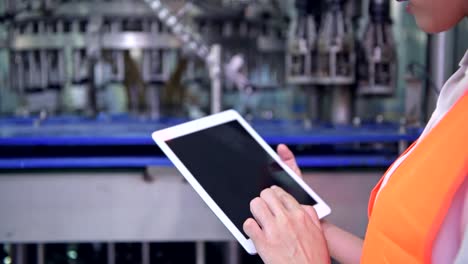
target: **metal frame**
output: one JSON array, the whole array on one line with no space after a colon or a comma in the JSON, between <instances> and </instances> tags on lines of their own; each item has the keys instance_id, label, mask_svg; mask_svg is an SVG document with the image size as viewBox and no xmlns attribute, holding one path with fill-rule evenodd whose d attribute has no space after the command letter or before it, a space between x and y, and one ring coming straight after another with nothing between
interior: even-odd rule
<instances>
[{"instance_id":1,"label":"metal frame","mask_svg":"<svg viewBox=\"0 0 468 264\"><path fill-rule=\"evenodd\" d=\"M110 49L125 50L133 48L176 49L180 47L180 42L174 37L168 34L163 34L139 32L124 32L122 33L106 33L100 34L100 44L102 49ZM86 48L89 44L91 40L91 37L85 34L73 33L68 34L62 34L46 36L42 35L24 35L13 37L12 42L11 46L15 51L37 49L61 49L66 46L73 48Z\"/></svg>"},{"instance_id":2,"label":"metal frame","mask_svg":"<svg viewBox=\"0 0 468 264\"><path fill-rule=\"evenodd\" d=\"M142 264L150 264L149 242L183 242L192 241L196 242L196 264L205 264L205 254L204 241L235 241L233 237L177 172L171 168L152 168L147 171L153 180L148 182L141 172L71 173L39 173L23 174L9 173L0 175L0 210L4 213L0 221L0 242L13 244L13 263L25 264L24 243L37 243L38 264L44 263L44 252L43 243L84 242L93 241L110 242L127 241L142 242ZM108 242L108 264L115 264L115 249L113 244ZM227 250L227 259L238 260L239 250ZM234 264L239 262L228 262Z\"/></svg>"},{"instance_id":3,"label":"metal frame","mask_svg":"<svg viewBox=\"0 0 468 264\"><path fill-rule=\"evenodd\" d=\"M148 173L153 177L152 181L146 180L141 172L99 172L80 173L76 172L62 173L9 173L0 175L0 210L4 213L0 219L0 243L12 243L15 263L22 264L21 259L24 255L24 243L36 242L38 253L43 252L43 243L54 242L100 241L107 244L108 264L115 264L115 247L113 242L124 241L135 241L142 242L142 258L148 260L147 243L161 241L192 241L197 243L197 264L204 263L204 246L202 241L232 241L226 249L225 264L235 264L240 262L238 246L226 229L190 187L174 169L151 168ZM366 203L369 192L380 176L380 172L330 173L304 174L305 181L319 191L335 210L328 220L360 236L364 235L367 221L366 212ZM42 264L40 258L38 264Z\"/></svg>"}]
</instances>

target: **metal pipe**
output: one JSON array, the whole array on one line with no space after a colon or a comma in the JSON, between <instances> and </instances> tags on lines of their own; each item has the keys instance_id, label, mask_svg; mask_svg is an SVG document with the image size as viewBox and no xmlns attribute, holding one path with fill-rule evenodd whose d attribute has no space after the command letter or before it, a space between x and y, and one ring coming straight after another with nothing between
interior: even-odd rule
<instances>
[{"instance_id":1,"label":"metal pipe","mask_svg":"<svg viewBox=\"0 0 468 264\"><path fill-rule=\"evenodd\" d=\"M441 90L444 84L451 74L454 60L453 51L452 47L454 42L455 32L453 29L452 30L432 35L429 36L429 49L427 61L428 61L429 72L434 84L439 91ZM437 95L431 92L430 85L434 85L428 82L426 86L426 105L425 109L427 112L426 117L430 117L429 113L432 113L436 106L437 99Z\"/></svg>"},{"instance_id":2,"label":"metal pipe","mask_svg":"<svg viewBox=\"0 0 468 264\"><path fill-rule=\"evenodd\" d=\"M209 73L211 81L211 112L212 114L220 112L222 109L222 82L221 77L222 79L221 64L222 64L221 57L221 45L217 44L212 45L207 65L209 69Z\"/></svg>"},{"instance_id":3,"label":"metal pipe","mask_svg":"<svg viewBox=\"0 0 468 264\"><path fill-rule=\"evenodd\" d=\"M142 264L150 264L150 244L148 242L144 242L143 244L142 242Z\"/></svg>"},{"instance_id":4,"label":"metal pipe","mask_svg":"<svg viewBox=\"0 0 468 264\"><path fill-rule=\"evenodd\" d=\"M335 87L331 87L332 91L332 101L331 116L331 120L332 124L349 124L351 120L352 99L352 95L350 87L346 86L337 86Z\"/></svg>"},{"instance_id":5,"label":"metal pipe","mask_svg":"<svg viewBox=\"0 0 468 264\"><path fill-rule=\"evenodd\" d=\"M199 241L195 243L196 249L196 264L205 264L206 260L205 251L205 244L203 241Z\"/></svg>"},{"instance_id":6,"label":"metal pipe","mask_svg":"<svg viewBox=\"0 0 468 264\"><path fill-rule=\"evenodd\" d=\"M320 99L318 88L313 86L304 87L304 88L307 98L307 109L306 124L307 126L311 126L313 122L320 118Z\"/></svg>"},{"instance_id":7,"label":"metal pipe","mask_svg":"<svg viewBox=\"0 0 468 264\"><path fill-rule=\"evenodd\" d=\"M23 244L14 244L12 248L12 263L15 264L26 264L26 246Z\"/></svg>"},{"instance_id":8,"label":"metal pipe","mask_svg":"<svg viewBox=\"0 0 468 264\"><path fill-rule=\"evenodd\" d=\"M449 47L452 48L453 38L453 32L446 31L441 33L430 36L430 52L431 50L429 61L430 61L431 73L436 86L440 89L448 78L449 74L448 75L447 69L453 61L453 58L450 58L449 51Z\"/></svg>"},{"instance_id":9,"label":"metal pipe","mask_svg":"<svg viewBox=\"0 0 468 264\"><path fill-rule=\"evenodd\" d=\"M239 247L239 243L236 241L231 241L226 244L227 249L225 263L230 264L237 264L241 263L240 260Z\"/></svg>"},{"instance_id":10,"label":"metal pipe","mask_svg":"<svg viewBox=\"0 0 468 264\"><path fill-rule=\"evenodd\" d=\"M110 242L108 243L107 244L107 264L114 264L116 263L115 250L115 244Z\"/></svg>"},{"instance_id":11,"label":"metal pipe","mask_svg":"<svg viewBox=\"0 0 468 264\"><path fill-rule=\"evenodd\" d=\"M45 249L44 244L40 243L38 244L37 245L37 264L45 264Z\"/></svg>"}]
</instances>

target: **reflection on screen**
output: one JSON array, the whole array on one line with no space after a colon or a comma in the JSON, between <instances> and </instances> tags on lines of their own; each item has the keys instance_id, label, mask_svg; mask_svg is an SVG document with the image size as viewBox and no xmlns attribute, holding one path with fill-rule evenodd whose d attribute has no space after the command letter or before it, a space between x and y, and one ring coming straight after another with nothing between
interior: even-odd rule
<instances>
[{"instance_id":1,"label":"reflection on screen","mask_svg":"<svg viewBox=\"0 0 468 264\"><path fill-rule=\"evenodd\" d=\"M296 198L302 204L315 205L316 201L306 193L250 135L236 120L227 123L167 141L168 145L191 173L223 211L233 222L237 228L243 232L243 224L246 219L252 216L250 212L249 204L252 199L258 196L263 189L276 185L281 187Z\"/></svg>"}]
</instances>

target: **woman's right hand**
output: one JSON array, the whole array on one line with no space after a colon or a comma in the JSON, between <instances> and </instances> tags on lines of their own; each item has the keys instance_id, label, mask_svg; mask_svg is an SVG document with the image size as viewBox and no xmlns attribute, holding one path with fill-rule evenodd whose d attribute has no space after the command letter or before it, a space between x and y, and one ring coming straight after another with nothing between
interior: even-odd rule
<instances>
[{"instance_id":1,"label":"woman's right hand","mask_svg":"<svg viewBox=\"0 0 468 264\"><path fill-rule=\"evenodd\" d=\"M298 166L294 155L290 149L285 145L284 144L280 144L277 148L277 153L283 162L299 176L302 178L302 174L301 171Z\"/></svg>"},{"instance_id":2,"label":"woman's right hand","mask_svg":"<svg viewBox=\"0 0 468 264\"><path fill-rule=\"evenodd\" d=\"M326 240L327 240L328 248L330 255L340 263L349 264L358 264L360 261L363 241L358 237L326 221L321 221L321 227ZM294 155L290 149L284 144L280 144L277 148L277 152L283 162L299 176L303 178L301 171L298 166ZM313 210L312 206L306 205L301 205L306 211Z\"/></svg>"}]
</instances>

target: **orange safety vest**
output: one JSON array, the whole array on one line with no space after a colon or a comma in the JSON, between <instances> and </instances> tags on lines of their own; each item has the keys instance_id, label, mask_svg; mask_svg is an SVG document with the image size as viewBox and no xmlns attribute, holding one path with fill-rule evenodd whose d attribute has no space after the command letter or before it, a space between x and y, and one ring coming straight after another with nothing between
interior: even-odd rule
<instances>
[{"instance_id":1,"label":"orange safety vest","mask_svg":"<svg viewBox=\"0 0 468 264\"><path fill-rule=\"evenodd\" d=\"M384 188L379 192L376 204L374 202L383 181L383 177L371 193L369 205L369 223L364 242L361 263L368 264L388 263L394 264L431 263L433 244L450 206L454 196L468 174L468 93L466 93L452 108L438 124L414 147L413 151L399 166L394 172Z\"/></svg>"}]
</instances>

